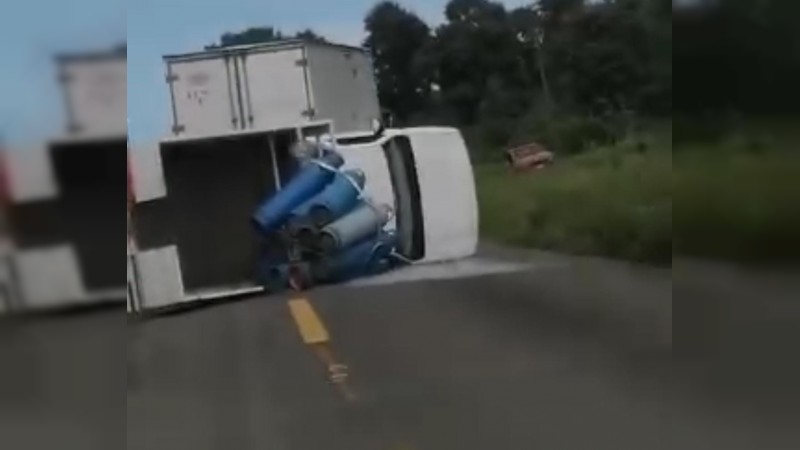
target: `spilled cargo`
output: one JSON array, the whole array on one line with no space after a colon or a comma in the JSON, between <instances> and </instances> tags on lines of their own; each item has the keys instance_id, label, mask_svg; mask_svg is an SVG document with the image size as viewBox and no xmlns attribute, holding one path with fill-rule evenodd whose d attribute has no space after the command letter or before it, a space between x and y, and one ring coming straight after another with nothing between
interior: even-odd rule
<instances>
[{"instance_id":1,"label":"spilled cargo","mask_svg":"<svg viewBox=\"0 0 800 450\"><path fill-rule=\"evenodd\" d=\"M338 153L331 152L310 164L306 164L301 170L283 189L266 199L257 210L253 216L253 220L258 228L263 232L271 232L282 226L291 215L292 211L317 194L334 178L336 170L345 162Z\"/></svg>"},{"instance_id":2,"label":"spilled cargo","mask_svg":"<svg viewBox=\"0 0 800 450\"><path fill-rule=\"evenodd\" d=\"M394 233L383 230L392 216L392 206L377 203L362 194L367 180L362 170L340 170L345 161L338 152L328 149L320 149L316 154L323 156L305 161L299 171L282 190L268 197L259 205L253 217L257 232L268 242L280 241L282 245L263 245L258 266L259 279L267 291L274 292L289 288L300 289L318 284L338 282L387 270L396 265L402 258L394 257L396 240Z\"/></svg>"}]
</instances>

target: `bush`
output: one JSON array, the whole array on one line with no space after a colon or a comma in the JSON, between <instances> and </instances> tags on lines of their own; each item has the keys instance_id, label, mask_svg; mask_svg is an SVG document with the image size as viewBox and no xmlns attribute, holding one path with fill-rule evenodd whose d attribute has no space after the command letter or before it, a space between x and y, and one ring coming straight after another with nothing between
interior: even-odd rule
<instances>
[{"instance_id":1,"label":"bush","mask_svg":"<svg viewBox=\"0 0 800 450\"><path fill-rule=\"evenodd\" d=\"M478 123L468 126L462 126L461 130L474 160L480 162L495 162L503 160L503 151L509 148L534 142L540 143L558 155L573 155L594 147L612 144L622 137L631 133L633 120L624 114L602 117L588 117L566 114L550 114L543 110L533 110L519 118L504 116L483 116Z\"/></svg>"},{"instance_id":2,"label":"bush","mask_svg":"<svg viewBox=\"0 0 800 450\"><path fill-rule=\"evenodd\" d=\"M520 118L513 140L513 144L522 144L532 141L539 142L555 153L563 155L569 155L579 153L589 148L609 144L613 142L622 134L621 127L610 118L586 117L571 115L558 115L550 117L537 113Z\"/></svg>"},{"instance_id":3,"label":"bush","mask_svg":"<svg viewBox=\"0 0 800 450\"><path fill-rule=\"evenodd\" d=\"M602 149L559 170L538 179L537 200L529 216L529 226L525 244L580 253L598 254L627 259L660 262L668 262L671 258L671 235L670 159L668 154L653 152L642 154Z\"/></svg>"},{"instance_id":4,"label":"bush","mask_svg":"<svg viewBox=\"0 0 800 450\"><path fill-rule=\"evenodd\" d=\"M485 163L490 162L498 162L504 160L504 151L509 148L511 132L507 121L499 120L487 120L473 126L461 128L462 135L474 161Z\"/></svg>"}]
</instances>

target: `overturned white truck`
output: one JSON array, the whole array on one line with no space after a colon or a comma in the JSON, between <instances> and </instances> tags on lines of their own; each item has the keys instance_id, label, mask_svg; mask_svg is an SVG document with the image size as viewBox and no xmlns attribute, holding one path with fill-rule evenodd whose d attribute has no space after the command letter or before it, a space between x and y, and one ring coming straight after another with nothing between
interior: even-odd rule
<instances>
[{"instance_id":1,"label":"overturned white truck","mask_svg":"<svg viewBox=\"0 0 800 450\"><path fill-rule=\"evenodd\" d=\"M134 202L131 229L134 248L130 271L132 275L130 310L139 311L262 291L256 276L260 243L249 219L258 204L271 192L277 192L297 169L290 148L300 139L314 139L330 131L330 122L315 122L294 127L263 131L243 131L214 136L169 138L157 145L132 149L130 156ZM366 177L365 194L376 202L391 205L395 211L394 217L384 228L397 232L398 251L404 258L419 263L457 259L472 255L477 247L478 215L472 168L463 139L457 129L436 127L385 130L371 135L363 133L337 139L336 149L346 161L343 169L361 169Z\"/></svg>"},{"instance_id":2,"label":"overturned white truck","mask_svg":"<svg viewBox=\"0 0 800 450\"><path fill-rule=\"evenodd\" d=\"M134 203L130 223L129 310L149 310L262 290L256 273L262 244L249 219L263 199L280 190L299 169L291 148L300 141L314 141L325 135L337 136L336 150L346 162L341 170L360 169L367 179L364 193L376 203L391 206L396 214L384 227L397 233L396 251L406 260L425 262L454 259L473 254L477 241L477 209L472 171L466 148L458 130L447 128L371 129L380 112L370 55L360 48L327 43L294 40L222 48L165 57L166 77L172 108L172 135L154 145L131 148L130 157Z\"/></svg>"}]
</instances>

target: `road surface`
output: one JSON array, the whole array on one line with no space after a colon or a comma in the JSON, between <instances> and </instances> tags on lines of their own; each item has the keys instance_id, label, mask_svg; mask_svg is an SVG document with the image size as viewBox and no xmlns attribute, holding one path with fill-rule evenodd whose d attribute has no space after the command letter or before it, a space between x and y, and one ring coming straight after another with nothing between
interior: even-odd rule
<instances>
[{"instance_id":1,"label":"road surface","mask_svg":"<svg viewBox=\"0 0 800 450\"><path fill-rule=\"evenodd\" d=\"M331 351L350 371L346 382L352 397L328 382L323 364L313 349L303 343L286 304L292 296L253 297L133 323L128 330L126 443L128 449L410 450L487 449L616 449L798 449L792 410L738 395L739 389L720 389L718 365L700 364L702 354L673 355L673 290L699 303L719 288L690 268L660 269L594 259L493 250L483 260L510 263L504 270L451 279L393 280L391 284L328 287L305 293L331 335ZM769 293L777 299L794 291L795 283L782 278L783 287ZM675 288L672 273L685 273L687 282ZM784 400L792 397L787 387L772 384ZM743 291L754 286L742 276L735 276ZM708 342L695 330L694 343ZM80 316L68 319L77 324L88 319ZM765 384L763 379L751 378L747 381ZM706 307L706 320L715 314Z\"/></svg>"}]
</instances>

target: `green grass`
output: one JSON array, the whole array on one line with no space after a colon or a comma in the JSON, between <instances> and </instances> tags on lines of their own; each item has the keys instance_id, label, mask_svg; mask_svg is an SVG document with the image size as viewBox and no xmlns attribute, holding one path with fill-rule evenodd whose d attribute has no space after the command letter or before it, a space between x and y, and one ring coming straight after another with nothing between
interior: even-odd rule
<instances>
[{"instance_id":1,"label":"green grass","mask_svg":"<svg viewBox=\"0 0 800 450\"><path fill-rule=\"evenodd\" d=\"M778 149L748 150L729 142L713 148L686 148L677 153L673 181L673 191L676 207L673 215L675 252L684 254L725 259L766 262L785 261L798 258L800 254L800 153Z\"/></svg>"},{"instance_id":2,"label":"green grass","mask_svg":"<svg viewBox=\"0 0 800 450\"><path fill-rule=\"evenodd\" d=\"M484 236L503 243L585 254L598 254L636 260L669 261L671 257L671 219L672 201L670 193L671 153L656 148L642 153L621 146L596 150L558 162L555 166L541 171L515 174L502 165L487 165L478 167L476 173L481 214L481 229Z\"/></svg>"},{"instance_id":3,"label":"green grass","mask_svg":"<svg viewBox=\"0 0 800 450\"><path fill-rule=\"evenodd\" d=\"M774 140L735 135L718 143L672 149L671 137L662 135L641 146L630 140L611 147L597 148L575 156L558 159L555 165L543 171L515 174L500 164L479 165L475 168L481 212L481 232L484 237L503 243L582 254L593 254L654 263L670 263L673 252L703 257L756 261L786 260L800 255L800 152L795 151L794 140Z\"/></svg>"}]
</instances>

